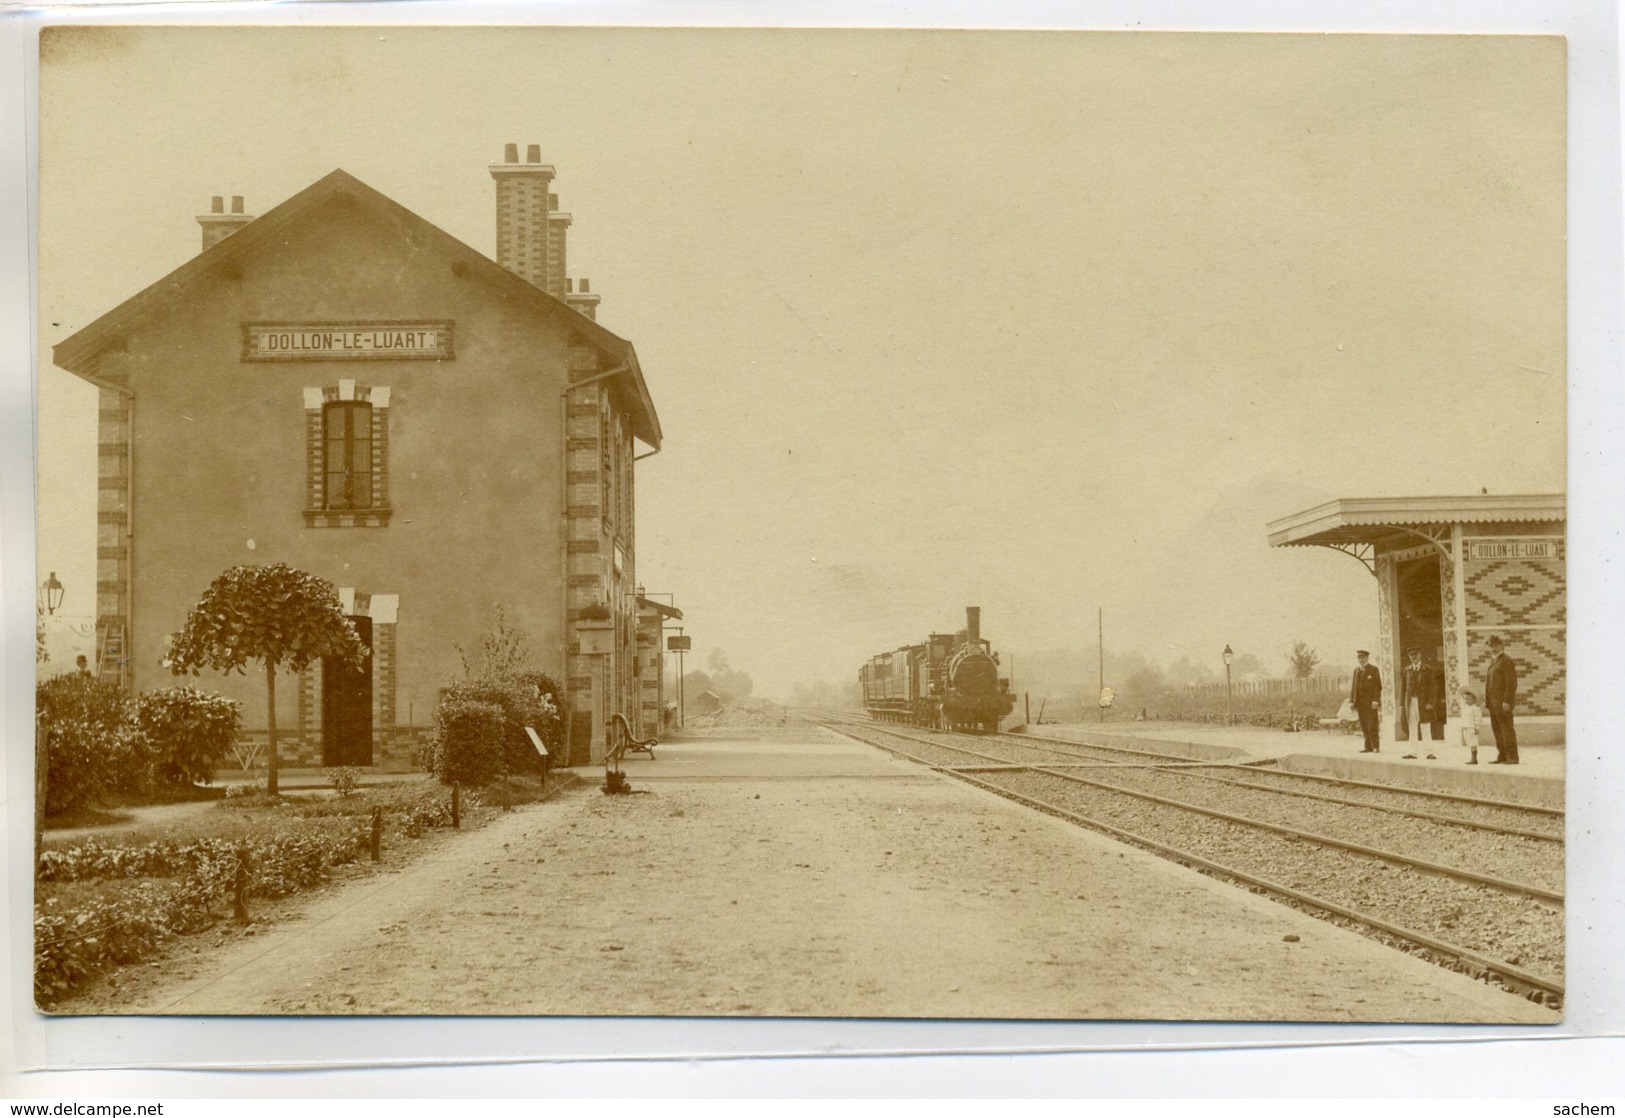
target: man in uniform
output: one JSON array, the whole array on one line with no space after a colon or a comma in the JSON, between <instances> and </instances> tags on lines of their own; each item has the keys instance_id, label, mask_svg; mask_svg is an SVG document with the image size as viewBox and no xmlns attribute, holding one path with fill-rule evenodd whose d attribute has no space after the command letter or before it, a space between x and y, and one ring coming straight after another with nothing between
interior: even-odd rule
<instances>
[{"instance_id":1,"label":"man in uniform","mask_svg":"<svg viewBox=\"0 0 1625 1118\"><path fill-rule=\"evenodd\" d=\"M1492 658L1487 671L1484 698L1497 748L1497 758L1489 764L1515 764L1519 763L1514 717L1517 683L1517 672L1514 662L1505 652L1502 637L1493 634L1487 641Z\"/></svg>"},{"instance_id":2,"label":"man in uniform","mask_svg":"<svg viewBox=\"0 0 1625 1118\"><path fill-rule=\"evenodd\" d=\"M1364 739L1363 752L1379 752L1379 724L1382 688L1381 676L1377 668L1369 663L1369 653L1365 650L1357 650L1358 666L1355 670L1351 686L1350 701L1359 721Z\"/></svg>"}]
</instances>

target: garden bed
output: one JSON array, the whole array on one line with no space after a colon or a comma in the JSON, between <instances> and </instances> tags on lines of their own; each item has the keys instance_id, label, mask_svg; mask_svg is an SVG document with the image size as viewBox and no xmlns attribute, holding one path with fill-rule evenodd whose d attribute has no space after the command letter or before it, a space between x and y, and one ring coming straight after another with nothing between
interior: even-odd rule
<instances>
[{"instance_id":1,"label":"garden bed","mask_svg":"<svg viewBox=\"0 0 1625 1118\"><path fill-rule=\"evenodd\" d=\"M339 873L353 874L404 861L415 855L413 840L452 823L451 789L418 782L364 787L349 795L231 797L170 822L122 829L111 835L45 839L35 890L35 998L47 1012L101 976L116 986L120 968L157 961L209 929L240 928L287 913L281 899L321 887ZM546 798L554 789L537 778L517 778L460 796L462 825L479 826L510 806ZM380 818L380 862L370 861L373 810Z\"/></svg>"}]
</instances>

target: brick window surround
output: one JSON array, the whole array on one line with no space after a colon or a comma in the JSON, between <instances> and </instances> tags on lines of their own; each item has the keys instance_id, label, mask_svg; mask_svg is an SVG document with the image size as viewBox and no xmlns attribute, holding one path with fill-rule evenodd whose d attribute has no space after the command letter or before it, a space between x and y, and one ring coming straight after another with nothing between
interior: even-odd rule
<instances>
[{"instance_id":1,"label":"brick window surround","mask_svg":"<svg viewBox=\"0 0 1625 1118\"><path fill-rule=\"evenodd\" d=\"M305 443L306 499L303 514L307 528L379 528L387 526L390 518L389 489L388 422L391 392L390 387L357 385L354 380L344 379L333 385L303 388L306 437ZM351 402L370 405L370 431L366 433L370 443L371 487L370 506L363 508L329 508L326 496L326 444L324 436L325 413L329 404Z\"/></svg>"}]
</instances>

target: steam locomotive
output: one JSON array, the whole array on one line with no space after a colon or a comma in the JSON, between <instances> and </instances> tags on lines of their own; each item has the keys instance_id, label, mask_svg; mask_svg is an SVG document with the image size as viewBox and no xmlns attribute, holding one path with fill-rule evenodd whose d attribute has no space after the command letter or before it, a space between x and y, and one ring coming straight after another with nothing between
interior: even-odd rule
<instances>
[{"instance_id":1,"label":"steam locomotive","mask_svg":"<svg viewBox=\"0 0 1625 1118\"><path fill-rule=\"evenodd\" d=\"M925 642L877 655L860 667L859 676L865 707L873 719L909 723L936 728L980 732L997 731L999 720L1013 709L1014 700L1007 677L1001 677L998 656L980 635L980 607L966 607L967 628L954 634L932 633Z\"/></svg>"}]
</instances>

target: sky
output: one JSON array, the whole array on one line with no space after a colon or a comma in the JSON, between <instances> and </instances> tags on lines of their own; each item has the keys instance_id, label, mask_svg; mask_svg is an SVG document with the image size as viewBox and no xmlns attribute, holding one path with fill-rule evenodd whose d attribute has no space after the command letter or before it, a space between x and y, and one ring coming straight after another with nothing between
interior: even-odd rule
<instances>
[{"instance_id":1,"label":"sky","mask_svg":"<svg viewBox=\"0 0 1625 1118\"><path fill-rule=\"evenodd\" d=\"M210 195L242 194L258 214L340 167L484 253L494 252L492 163L507 143L540 143L572 225L569 268L603 296L598 321L635 344L666 438L638 467L638 578L650 592L674 594L700 657L718 647L768 695L820 678L844 682L869 655L962 624L965 604L982 606L984 634L1007 651L1093 646L1099 608L1110 650L1218 663L1225 644L1284 671L1286 650L1303 638L1335 663L1375 638L1375 582L1358 564L1328 550L1267 548L1265 523L1335 497L1565 490L1565 49L1561 38L808 30L373 29L104 29L49 48L41 69L39 563L69 585L68 613L94 609L95 391L49 363L50 347L194 255Z\"/></svg>"}]
</instances>

